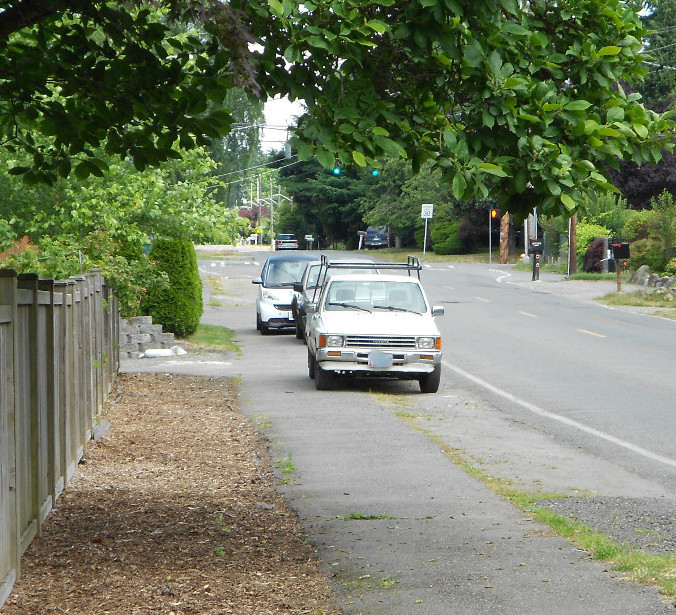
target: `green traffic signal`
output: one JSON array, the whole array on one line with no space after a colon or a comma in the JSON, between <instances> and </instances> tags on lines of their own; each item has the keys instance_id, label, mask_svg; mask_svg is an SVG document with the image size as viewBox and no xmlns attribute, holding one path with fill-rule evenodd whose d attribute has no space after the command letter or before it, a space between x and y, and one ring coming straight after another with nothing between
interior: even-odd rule
<instances>
[{"instance_id":1,"label":"green traffic signal","mask_svg":"<svg viewBox=\"0 0 676 615\"><path fill-rule=\"evenodd\" d=\"M332 172L333 172L334 175L340 175L341 173L341 168L337 166L335 167L334 167Z\"/></svg>"}]
</instances>

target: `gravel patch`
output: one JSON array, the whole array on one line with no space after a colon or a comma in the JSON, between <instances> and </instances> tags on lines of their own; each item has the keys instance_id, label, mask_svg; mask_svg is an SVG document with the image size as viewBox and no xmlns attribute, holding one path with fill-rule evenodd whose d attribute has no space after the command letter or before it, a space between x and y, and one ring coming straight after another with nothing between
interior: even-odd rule
<instances>
[{"instance_id":1,"label":"gravel patch","mask_svg":"<svg viewBox=\"0 0 676 615\"><path fill-rule=\"evenodd\" d=\"M618 542L653 554L676 555L676 500L661 498L639 498L594 496L586 498L569 498L538 501L539 505L561 515L573 517L576 521L609 536Z\"/></svg>"}]
</instances>

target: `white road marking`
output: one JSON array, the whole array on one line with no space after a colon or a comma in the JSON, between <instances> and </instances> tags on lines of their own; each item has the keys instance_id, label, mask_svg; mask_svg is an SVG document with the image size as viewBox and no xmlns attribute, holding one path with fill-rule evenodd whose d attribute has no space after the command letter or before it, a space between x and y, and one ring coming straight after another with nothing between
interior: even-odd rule
<instances>
[{"instance_id":1,"label":"white road marking","mask_svg":"<svg viewBox=\"0 0 676 615\"><path fill-rule=\"evenodd\" d=\"M624 448L644 457L669 466L676 467L676 460L665 457L601 431L569 418L549 412L539 407L495 386L480 378L471 374L460 368L442 359L443 365L461 376L519 406L539 416L562 423L573 428Z\"/></svg>"}]
</instances>

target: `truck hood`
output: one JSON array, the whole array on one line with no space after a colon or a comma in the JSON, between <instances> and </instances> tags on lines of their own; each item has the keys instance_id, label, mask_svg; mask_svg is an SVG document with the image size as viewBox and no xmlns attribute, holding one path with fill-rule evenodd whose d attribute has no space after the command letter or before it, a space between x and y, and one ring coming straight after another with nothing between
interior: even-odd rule
<instances>
[{"instance_id":1,"label":"truck hood","mask_svg":"<svg viewBox=\"0 0 676 615\"><path fill-rule=\"evenodd\" d=\"M432 316L428 312L422 315L408 312L389 312L381 310L377 310L372 313L364 311L346 311L324 312L322 316L323 326L321 331L330 334L357 335L402 335L425 336L439 336L440 334Z\"/></svg>"}]
</instances>

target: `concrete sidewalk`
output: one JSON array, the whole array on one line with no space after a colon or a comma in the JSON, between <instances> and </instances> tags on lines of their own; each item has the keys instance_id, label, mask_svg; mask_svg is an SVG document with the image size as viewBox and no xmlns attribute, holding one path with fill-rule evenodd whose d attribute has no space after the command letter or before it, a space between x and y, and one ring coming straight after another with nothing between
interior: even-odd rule
<instances>
[{"instance_id":1,"label":"concrete sidewalk","mask_svg":"<svg viewBox=\"0 0 676 615\"><path fill-rule=\"evenodd\" d=\"M288 334L261 337L254 329L254 309L250 302L226 308L206 308L202 321L234 328L244 351L241 357L214 355L124 362L122 369L242 377L240 408L269 438L271 456L296 468L280 488L301 519L311 542L316 547L345 614L392 615L475 615L479 613L571 615L601 614L642 615L674 613L674 608L655 589L634 584L529 518L450 462L439 445L402 422L392 410L397 409L424 423L427 417L466 406L465 432L492 429L491 438L502 438L513 446L511 474L530 468L537 477L542 459L524 457L519 467L519 451L532 449L527 428L500 422L479 400L461 403L465 391L449 377L436 396L419 396L413 383L398 382L379 388L380 394L371 394L364 385L347 383L338 390L318 394L307 375L305 347ZM575 473L591 461L569 451L571 463ZM650 485L627 482L627 490L650 489ZM547 284L558 284L556 280L543 280L536 292L548 292ZM453 432L447 433L448 443L453 446ZM552 454L542 442L542 455ZM663 496L656 487L653 495Z\"/></svg>"}]
</instances>

